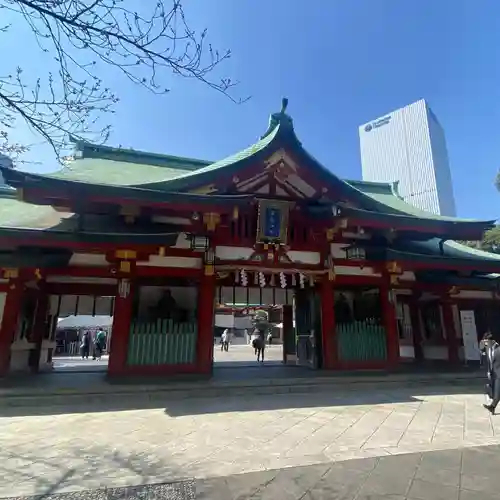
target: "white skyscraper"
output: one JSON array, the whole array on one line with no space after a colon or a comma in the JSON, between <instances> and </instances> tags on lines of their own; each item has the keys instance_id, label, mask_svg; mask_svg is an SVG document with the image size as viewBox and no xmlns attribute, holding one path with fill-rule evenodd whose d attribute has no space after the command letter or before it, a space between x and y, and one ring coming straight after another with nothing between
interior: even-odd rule
<instances>
[{"instance_id":1,"label":"white skyscraper","mask_svg":"<svg viewBox=\"0 0 500 500\"><path fill-rule=\"evenodd\" d=\"M369 122L359 127L362 170L362 176L364 181L389 182L399 181L398 190L404 200L421 209L437 214L455 217L456 211L444 130L424 99Z\"/></svg>"}]
</instances>

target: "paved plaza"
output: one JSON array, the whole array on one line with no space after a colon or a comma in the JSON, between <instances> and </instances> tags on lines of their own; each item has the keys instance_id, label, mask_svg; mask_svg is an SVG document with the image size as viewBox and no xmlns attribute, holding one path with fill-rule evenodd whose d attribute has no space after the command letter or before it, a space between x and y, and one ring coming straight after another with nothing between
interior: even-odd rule
<instances>
[{"instance_id":1,"label":"paved plaza","mask_svg":"<svg viewBox=\"0 0 500 500\"><path fill-rule=\"evenodd\" d=\"M5 408L0 418L0 497L46 494L46 499L59 492L77 492L66 498L132 498L275 499L314 499L375 500L379 499L448 500L491 500L498 497L495 480L500 469L500 416L492 417L481 407L484 400L477 387L469 389L448 386L326 393L278 395L169 401L154 409L136 409L114 412L91 406L71 407L66 414L46 408Z\"/></svg>"},{"instance_id":2,"label":"paved plaza","mask_svg":"<svg viewBox=\"0 0 500 500\"><path fill-rule=\"evenodd\" d=\"M235 344L230 346L228 352L222 351L217 343L214 347L214 366L252 366L257 364L256 357L254 350L250 345L244 344ZM274 344L272 345L267 345L265 351L265 364L281 364L283 360L283 346Z\"/></svg>"}]
</instances>

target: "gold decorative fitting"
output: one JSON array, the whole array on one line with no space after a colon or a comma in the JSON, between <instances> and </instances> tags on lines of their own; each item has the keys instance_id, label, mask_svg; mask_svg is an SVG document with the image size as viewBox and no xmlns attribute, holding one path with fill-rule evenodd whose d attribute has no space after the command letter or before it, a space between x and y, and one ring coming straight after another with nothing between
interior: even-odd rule
<instances>
[{"instance_id":1,"label":"gold decorative fitting","mask_svg":"<svg viewBox=\"0 0 500 500\"><path fill-rule=\"evenodd\" d=\"M159 248L158 254L159 256L164 257L166 253L166 251L165 246L164 248L163 246Z\"/></svg>"},{"instance_id":2,"label":"gold decorative fitting","mask_svg":"<svg viewBox=\"0 0 500 500\"><path fill-rule=\"evenodd\" d=\"M5 268L3 274L5 279L12 279L17 278L19 277L19 273L18 269L14 268L7 268L6 270Z\"/></svg>"},{"instance_id":3,"label":"gold decorative fitting","mask_svg":"<svg viewBox=\"0 0 500 500\"><path fill-rule=\"evenodd\" d=\"M328 272L328 280L330 281L334 281L336 277L336 274L334 269L329 269Z\"/></svg>"},{"instance_id":4,"label":"gold decorative fitting","mask_svg":"<svg viewBox=\"0 0 500 500\"><path fill-rule=\"evenodd\" d=\"M233 216L232 214L233 220L238 220L239 216L239 209L238 207L234 207L233 210Z\"/></svg>"},{"instance_id":5,"label":"gold decorative fitting","mask_svg":"<svg viewBox=\"0 0 500 500\"><path fill-rule=\"evenodd\" d=\"M190 191L189 192L193 194L201 194L199 195L209 194L214 192L217 191L217 190L214 184L209 184L211 185L207 185L196 188Z\"/></svg>"},{"instance_id":6,"label":"gold decorative fitting","mask_svg":"<svg viewBox=\"0 0 500 500\"><path fill-rule=\"evenodd\" d=\"M204 268L204 272L205 276L213 276L215 272L214 265L212 264L206 264Z\"/></svg>"},{"instance_id":7,"label":"gold decorative fitting","mask_svg":"<svg viewBox=\"0 0 500 500\"><path fill-rule=\"evenodd\" d=\"M37 280L41 280L42 279L42 275L40 269L38 268L36 268L34 272L34 274Z\"/></svg>"},{"instance_id":8,"label":"gold decorative fitting","mask_svg":"<svg viewBox=\"0 0 500 500\"><path fill-rule=\"evenodd\" d=\"M263 244L263 248L266 252L267 251L269 247L270 246L266 243Z\"/></svg>"},{"instance_id":9,"label":"gold decorative fitting","mask_svg":"<svg viewBox=\"0 0 500 500\"><path fill-rule=\"evenodd\" d=\"M399 280L398 276L394 275L390 275L390 284L393 285L397 285L399 282Z\"/></svg>"},{"instance_id":10,"label":"gold decorative fitting","mask_svg":"<svg viewBox=\"0 0 500 500\"><path fill-rule=\"evenodd\" d=\"M121 261L119 264L119 271L123 273L130 273L131 271L131 265L130 261Z\"/></svg>"},{"instance_id":11,"label":"gold decorative fitting","mask_svg":"<svg viewBox=\"0 0 500 500\"><path fill-rule=\"evenodd\" d=\"M133 205L126 205L120 207L120 215L127 217L128 216L136 217L140 215L141 211L140 207Z\"/></svg>"},{"instance_id":12,"label":"gold decorative fitting","mask_svg":"<svg viewBox=\"0 0 500 500\"><path fill-rule=\"evenodd\" d=\"M208 231L214 231L219 223L220 221L220 215L216 213L208 213L203 215L203 221L206 226Z\"/></svg>"},{"instance_id":13,"label":"gold decorative fitting","mask_svg":"<svg viewBox=\"0 0 500 500\"><path fill-rule=\"evenodd\" d=\"M386 267L389 273L398 273L398 274L402 272L402 270L398 263L394 261L390 261L392 262L388 262Z\"/></svg>"},{"instance_id":14,"label":"gold decorative fitting","mask_svg":"<svg viewBox=\"0 0 500 500\"><path fill-rule=\"evenodd\" d=\"M137 258L137 252L133 250L122 249L115 251L115 256L117 259L128 260L133 260Z\"/></svg>"}]
</instances>

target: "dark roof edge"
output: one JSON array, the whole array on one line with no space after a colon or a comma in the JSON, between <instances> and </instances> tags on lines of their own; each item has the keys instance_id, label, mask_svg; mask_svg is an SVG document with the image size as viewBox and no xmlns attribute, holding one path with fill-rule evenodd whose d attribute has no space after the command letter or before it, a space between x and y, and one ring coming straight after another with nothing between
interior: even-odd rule
<instances>
[{"instance_id":1,"label":"dark roof edge","mask_svg":"<svg viewBox=\"0 0 500 500\"><path fill-rule=\"evenodd\" d=\"M168 164L169 162L180 163L179 168L183 168L186 170L195 170L211 164L211 161L176 156L149 152L140 150L119 148L105 145L94 144L86 141L70 137L70 141L75 144L75 150L82 153L81 158L90 158L111 159L112 156L120 157L120 161L135 163L141 163L162 166L167 166L174 168L176 167ZM140 157L141 161L137 161Z\"/></svg>"}]
</instances>

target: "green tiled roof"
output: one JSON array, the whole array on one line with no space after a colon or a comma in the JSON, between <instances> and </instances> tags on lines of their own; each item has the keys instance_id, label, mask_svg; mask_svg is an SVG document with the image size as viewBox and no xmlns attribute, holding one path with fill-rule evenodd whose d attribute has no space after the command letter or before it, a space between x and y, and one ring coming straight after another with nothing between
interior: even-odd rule
<instances>
[{"instance_id":1,"label":"green tiled roof","mask_svg":"<svg viewBox=\"0 0 500 500\"><path fill-rule=\"evenodd\" d=\"M369 182L365 181L347 180L345 182L380 204L382 211L396 213L410 215L423 219L430 219L453 222L479 222L474 219L461 219L454 217L450 217L438 215L420 209L406 202L399 194L397 190L397 183L392 184L388 183Z\"/></svg>"},{"instance_id":2,"label":"green tiled roof","mask_svg":"<svg viewBox=\"0 0 500 500\"><path fill-rule=\"evenodd\" d=\"M273 141L280 131L281 126L279 123L270 133L259 140L259 141L243 150L222 160L216 162L194 171L179 175L165 182L154 183L147 185L148 189L171 190L182 190L190 184L190 181L203 182L213 174L220 171L233 166L252 157L265 149Z\"/></svg>"},{"instance_id":3,"label":"green tiled roof","mask_svg":"<svg viewBox=\"0 0 500 500\"><path fill-rule=\"evenodd\" d=\"M71 216L73 214L63 214L56 211L50 206L42 206L34 205L17 200L14 193L7 193L2 191L0 194L0 221L2 227L11 228L44 229L55 226L60 223L62 218Z\"/></svg>"},{"instance_id":4,"label":"green tiled roof","mask_svg":"<svg viewBox=\"0 0 500 500\"><path fill-rule=\"evenodd\" d=\"M106 184L118 186L132 186L136 187L158 182L166 181L188 171L167 167L110 160L106 160L95 158L85 158L70 161L67 166L56 172L46 176L71 181L85 182L92 184Z\"/></svg>"},{"instance_id":5,"label":"green tiled roof","mask_svg":"<svg viewBox=\"0 0 500 500\"><path fill-rule=\"evenodd\" d=\"M131 149L119 148L108 146L94 144L83 141L72 139L75 144L75 148L81 157L132 163L140 165L149 165L189 171L198 169L212 163L211 161L161 154Z\"/></svg>"}]
</instances>

